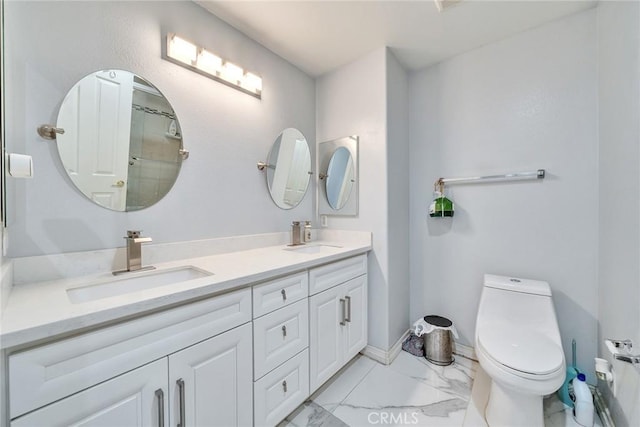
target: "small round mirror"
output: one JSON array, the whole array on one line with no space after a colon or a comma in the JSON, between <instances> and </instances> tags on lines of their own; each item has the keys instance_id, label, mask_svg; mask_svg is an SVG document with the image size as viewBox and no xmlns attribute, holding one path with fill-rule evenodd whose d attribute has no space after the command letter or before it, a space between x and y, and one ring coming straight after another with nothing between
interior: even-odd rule
<instances>
[{"instance_id":1,"label":"small round mirror","mask_svg":"<svg viewBox=\"0 0 640 427\"><path fill-rule=\"evenodd\" d=\"M185 153L183 149L181 129L173 108L156 87L141 77L127 71L114 69L100 71L87 75L73 86L62 102L56 126L64 129L64 134L57 136L58 152L69 178L85 196L100 206L117 211L134 211L153 205L168 193L178 176Z\"/></svg>"},{"instance_id":2,"label":"small round mirror","mask_svg":"<svg viewBox=\"0 0 640 427\"><path fill-rule=\"evenodd\" d=\"M291 209L298 205L305 196L309 183L311 162L310 151L305 137L300 131L294 128L286 128L275 140L269 153L267 161L267 182L270 194L275 204L282 209Z\"/></svg>"},{"instance_id":3,"label":"small round mirror","mask_svg":"<svg viewBox=\"0 0 640 427\"><path fill-rule=\"evenodd\" d=\"M334 152L331 157L328 168L325 188L328 202L334 210L338 210L342 208L349 199L355 181L353 160L349 149L345 147L339 147Z\"/></svg>"}]
</instances>

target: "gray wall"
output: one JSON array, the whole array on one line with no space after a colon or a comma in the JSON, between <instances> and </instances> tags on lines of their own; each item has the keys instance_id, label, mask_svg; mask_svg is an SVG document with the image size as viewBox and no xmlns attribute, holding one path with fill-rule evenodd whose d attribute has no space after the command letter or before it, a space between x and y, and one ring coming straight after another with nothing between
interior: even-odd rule
<instances>
[{"instance_id":1,"label":"gray wall","mask_svg":"<svg viewBox=\"0 0 640 427\"><path fill-rule=\"evenodd\" d=\"M600 175L599 180L600 205L599 216L600 245L599 260L599 354L613 363L618 383L618 397L614 398L606 384L600 380L598 384L608 403L617 426L640 426L640 373L629 364L614 361L604 344L604 338L632 339L636 347L640 346L640 109L640 5L636 2L602 2L598 8L599 104Z\"/></svg>"},{"instance_id":2,"label":"gray wall","mask_svg":"<svg viewBox=\"0 0 640 427\"><path fill-rule=\"evenodd\" d=\"M388 346L391 347L407 330L410 324L409 311L410 290L409 267L410 258L409 247L409 193L410 189L409 170L409 106L408 75L391 52L388 50L386 67L387 73L386 89L387 93L387 137L388 191L388 219L389 271L389 329Z\"/></svg>"},{"instance_id":3,"label":"gray wall","mask_svg":"<svg viewBox=\"0 0 640 427\"><path fill-rule=\"evenodd\" d=\"M272 142L285 127L299 128L310 142L311 152L315 153L314 80L290 64L193 3L184 1L102 2L12 2L6 2L5 19L6 99L6 141L8 151L30 154L34 157L35 177L30 180L10 180L8 191L9 253L11 257L107 248L122 246L125 229L140 228L157 243L289 230L290 220L312 219L314 212L313 184L300 206L290 211L281 211L269 198L263 174L257 171L255 162L265 159ZM74 83L88 73L104 68L122 68L140 74L157 86L172 103L182 126L185 147L191 152L172 191L161 201L148 209L131 213L117 213L98 207L87 200L73 187L60 162L55 143L43 141L35 133L40 123L55 123L61 100ZM175 32L262 76L264 84L262 101L161 59L161 48L166 32Z\"/></svg>"},{"instance_id":4,"label":"gray wall","mask_svg":"<svg viewBox=\"0 0 640 427\"><path fill-rule=\"evenodd\" d=\"M572 337L577 340L579 369L591 373L596 352L597 321L598 165L596 12L591 10L531 30L458 56L410 76L411 252L411 319L427 313L436 313L451 318L457 326L462 344L474 345L475 320L484 273L539 279L550 283L566 356L570 359ZM483 184L448 187L448 195L455 203L455 217L451 219L429 218L427 210L432 198L433 182L440 177L472 176L531 170L546 168L548 175L544 181Z\"/></svg>"},{"instance_id":5,"label":"gray wall","mask_svg":"<svg viewBox=\"0 0 640 427\"><path fill-rule=\"evenodd\" d=\"M316 140L322 142L350 135L359 135L359 213L357 217L329 217L328 226L337 229L369 231L373 232L373 250L368 257L369 267L368 321L369 345L387 350L389 313L388 302L388 285L389 257L387 231L387 196L386 109L386 48L380 48L351 63L316 79L316 121L317 125Z\"/></svg>"},{"instance_id":6,"label":"gray wall","mask_svg":"<svg viewBox=\"0 0 640 427\"><path fill-rule=\"evenodd\" d=\"M317 79L316 105L317 141L321 142L353 134L359 135L359 214L354 217L330 217L328 224L332 228L373 231L373 250L369 257L369 345L388 351L409 327L409 264L408 229L409 211L408 76L391 52L386 48L381 48Z\"/></svg>"}]
</instances>

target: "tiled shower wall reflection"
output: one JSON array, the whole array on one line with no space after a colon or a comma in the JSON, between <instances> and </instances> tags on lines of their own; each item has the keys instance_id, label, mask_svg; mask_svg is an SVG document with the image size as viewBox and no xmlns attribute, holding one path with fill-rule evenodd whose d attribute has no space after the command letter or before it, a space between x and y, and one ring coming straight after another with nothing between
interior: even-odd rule
<instances>
[{"instance_id":1,"label":"tiled shower wall reflection","mask_svg":"<svg viewBox=\"0 0 640 427\"><path fill-rule=\"evenodd\" d=\"M181 135L179 127L175 136L168 131L175 119L175 115L169 103L162 97L134 89L133 100L130 149L130 159L128 173L127 202L127 210L133 210L153 204L171 189L180 168L181 160L179 156L179 150L181 146Z\"/></svg>"}]
</instances>

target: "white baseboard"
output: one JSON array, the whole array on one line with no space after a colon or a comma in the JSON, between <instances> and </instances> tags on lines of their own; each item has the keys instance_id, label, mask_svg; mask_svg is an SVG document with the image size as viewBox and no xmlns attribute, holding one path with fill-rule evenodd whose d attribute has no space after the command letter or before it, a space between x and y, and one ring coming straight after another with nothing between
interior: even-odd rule
<instances>
[{"instance_id":1,"label":"white baseboard","mask_svg":"<svg viewBox=\"0 0 640 427\"><path fill-rule=\"evenodd\" d=\"M394 344L388 351L383 350L377 347L368 345L360 352L364 355L380 363L387 365L391 364L402 350L402 344L409 334L410 332L408 329Z\"/></svg>"},{"instance_id":2,"label":"white baseboard","mask_svg":"<svg viewBox=\"0 0 640 427\"><path fill-rule=\"evenodd\" d=\"M477 354L476 356L475 349L472 347L468 346L454 342L453 351L453 353L472 360L477 361L478 361Z\"/></svg>"},{"instance_id":3,"label":"white baseboard","mask_svg":"<svg viewBox=\"0 0 640 427\"><path fill-rule=\"evenodd\" d=\"M386 351L374 346L368 345L361 351L362 354L380 363L387 365L391 364L402 350L402 344L409 335L411 330L407 330L394 344L388 351ZM453 353L471 360L477 361L478 359L474 347L468 346L454 342Z\"/></svg>"}]
</instances>

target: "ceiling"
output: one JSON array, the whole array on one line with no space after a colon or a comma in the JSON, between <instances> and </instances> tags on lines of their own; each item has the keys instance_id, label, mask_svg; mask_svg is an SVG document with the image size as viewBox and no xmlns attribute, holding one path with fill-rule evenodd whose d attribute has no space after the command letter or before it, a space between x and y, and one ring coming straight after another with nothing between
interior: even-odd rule
<instances>
[{"instance_id":1,"label":"ceiling","mask_svg":"<svg viewBox=\"0 0 640 427\"><path fill-rule=\"evenodd\" d=\"M597 2L586 0L495 1L479 0L465 0L439 13L433 0L360 0L356 1L336 0L292 0L276 1L264 0L244 1L193 0L201 6L312 76L322 75L382 46L389 46L399 61L408 69L420 69L453 56L571 14L594 7Z\"/></svg>"}]
</instances>

